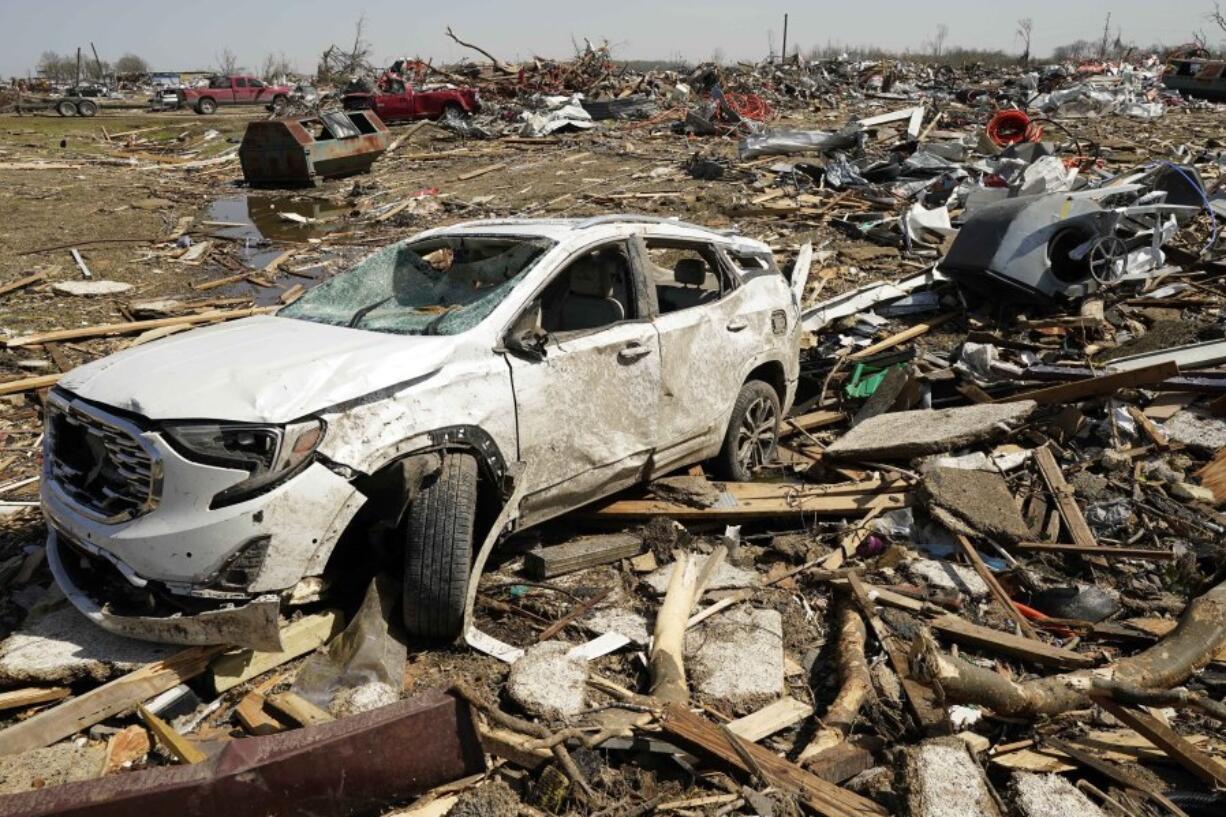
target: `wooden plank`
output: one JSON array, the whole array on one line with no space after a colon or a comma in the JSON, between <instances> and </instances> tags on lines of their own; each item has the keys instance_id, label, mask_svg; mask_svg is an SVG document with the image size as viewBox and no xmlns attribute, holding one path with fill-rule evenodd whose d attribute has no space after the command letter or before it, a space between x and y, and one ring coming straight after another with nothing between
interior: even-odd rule
<instances>
[{"instance_id":1,"label":"wooden plank","mask_svg":"<svg viewBox=\"0 0 1226 817\"><path fill-rule=\"evenodd\" d=\"M984 582L998 603L1009 617L1018 627L1020 632L1028 639L1038 640L1038 635L1030 624L1014 605L1011 599L983 561L975 547L966 536L956 532L955 537L961 546L963 553L967 558L976 572Z\"/></svg>"},{"instance_id":2,"label":"wooden plank","mask_svg":"<svg viewBox=\"0 0 1226 817\"><path fill-rule=\"evenodd\" d=\"M954 311L939 315L925 322L920 323L854 353L849 356L848 360L855 361L862 360L889 349L907 342L926 333L962 313Z\"/></svg>"},{"instance_id":3,"label":"wooden plank","mask_svg":"<svg viewBox=\"0 0 1226 817\"><path fill-rule=\"evenodd\" d=\"M1065 543L1033 542L1022 542L1011 546L1012 550L1023 552L1041 552L1093 555L1107 557L1144 559L1158 561L1170 561L1176 559L1176 554L1172 551L1149 548L1129 547L1087 546Z\"/></svg>"},{"instance_id":4,"label":"wooden plank","mask_svg":"<svg viewBox=\"0 0 1226 817\"><path fill-rule=\"evenodd\" d=\"M265 697L258 692L252 691L243 697L235 709L235 716L246 731L252 735L266 735L282 731L286 728L278 721L264 711Z\"/></svg>"},{"instance_id":5,"label":"wooden plank","mask_svg":"<svg viewBox=\"0 0 1226 817\"><path fill-rule=\"evenodd\" d=\"M1123 372L1095 377L1021 393L997 400L996 402L1007 402L1031 400L1041 405L1048 405L1071 402L1092 397L1107 396L1121 389L1153 384L1179 375L1179 368L1176 363L1169 361Z\"/></svg>"},{"instance_id":6,"label":"wooden plank","mask_svg":"<svg viewBox=\"0 0 1226 817\"><path fill-rule=\"evenodd\" d=\"M840 783L876 765L873 753L864 747L845 741L822 751L802 761L805 768L819 777L832 783Z\"/></svg>"},{"instance_id":7,"label":"wooden plank","mask_svg":"<svg viewBox=\"0 0 1226 817\"><path fill-rule=\"evenodd\" d=\"M0 382L0 396L5 395L21 393L53 386L61 377L62 373L36 376Z\"/></svg>"},{"instance_id":8,"label":"wooden plank","mask_svg":"<svg viewBox=\"0 0 1226 817\"><path fill-rule=\"evenodd\" d=\"M933 629L958 642L1000 653L1036 664L1066 670L1091 667L1097 663L1094 658L1032 638L1025 638L968 622L951 614L938 617L929 623Z\"/></svg>"},{"instance_id":9,"label":"wooden plank","mask_svg":"<svg viewBox=\"0 0 1226 817\"><path fill-rule=\"evenodd\" d=\"M42 272L36 272L31 274L0 285L0 297L14 291L24 288L44 280L46 274Z\"/></svg>"},{"instance_id":10,"label":"wooden plank","mask_svg":"<svg viewBox=\"0 0 1226 817\"><path fill-rule=\"evenodd\" d=\"M529 577L539 581L568 573L614 562L639 555L644 549L642 537L624 532L604 535L585 536L564 544L531 551L524 556L524 568Z\"/></svg>"},{"instance_id":11,"label":"wooden plank","mask_svg":"<svg viewBox=\"0 0 1226 817\"><path fill-rule=\"evenodd\" d=\"M207 755L191 741L177 732L172 726L141 705L137 709L139 716L161 744L177 759L182 763L189 764L200 763L207 759Z\"/></svg>"},{"instance_id":12,"label":"wooden plank","mask_svg":"<svg viewBox=\"0 0 1226 817\"><path fill-rule=\"evenodd\" d=\"M150 329L178 325L185 325L235 319L273 312L277 307L254 307L245 309L209 311L199 314L89 326L72 329L58 330L13 338L6 341L6 347L12 348L55 341L71 340L138 333Z\"/></svg>"},{"instance_id":13,"label":"wooden plank","mask_svg":"<svg viewBox=\"0 0 1226 817\"><path fill-rule=\"evenodd\" d=\"M878 641L882 646L906 694L908 706L923 731L929 734L949 732L948 719L932 688L916 681L912 676L906 651L877 613L859 576L850 571L847 575L847 583L853 599L859 607Z\"/></svg>"},{"instance_id":14,"label":"wooden plank","mask_svg":"<svg viewBox=\"0 0 1226 817\"><path fill-rule=\"evenodd\" d=\"M210 661L224 648L210 646L188 648L160 661L149 664L45 711L0 732L0 754L17 754L31 749L44 747L108 718L132 709L140 703L204 672Z\"/></svg>"},{"instance_id":15,"label":"wooden plank","mask_svg":"<svg viewBox=\"0 0 1226 817\"><path fill-rule=\"evenodd\" d=\"M1130 415L1158 450L1163 451L1169 448L1169 440L1164 432L1155 425L1151 419L1135 406L1128 406L1127 409Z\"/></svg>"},{"instance_id":16,"label":"wooden plank","mask_svg":"<svg viewBox=\"0 0 1226 817\"><path fill-rule=\"evenodd\" d=\"M211 675L215 691L220 694L287 662L316 649L339 633L344 627L343 615L338 611L330 610L301 618L282 628L280 632L282 651L266 651L243 649L226 653L218 657L211 665Z\"/></svg>"},{"instance_id":17,"label":"wooden plank","mask_svg":"<svg viewBox=\"0 0 1226 817\"><path fill-rule=\"evenodd\" d=\"M484 175L493 172L502 170L507 167L507 163L499 163L475 170L467 172L456 177L455 181L467 181Z\"/></svg>"},{"instance_id":18,"label":"wooden plank","mask_svg":"<svg viewBox=\"0 0 1226 817\"><path fill-rule=\"evenodd\" d=\"M789 418L789 424L780 429L780 437L786 437L798 432L797 428L801 431L813 431L843 422L848 418L844 412L819 410L801 415Z\"/></svg>"},{"instance_id":19,"label":"wooden plank","mask_svg":"<svg viewBox=\"0 0 1226 817\"><path fill-rule=\"evenodd\" d=\"M873 493L838 495L812 495L796 497L784 493L780 496L734 500L726 507L696 508L691 506L659 500L618 500L597 508L589 513L597 518L618 519L642 519L661 515L680 520L709 521L733 521L775 516L786 517L809 515L850 516L860 515L876 509L889 510L908 507L911 501L908 493Z\"/></svg>"},{"instance_id":20,"label":"wooden plank","mask_svg":"<svg viewBox=\"0 0 1226 817\"><path fill-rule=\"evenodd\" d=\"M546 641L559 633L569 624L587 613L608 596L613 588L608 588L594 594L577 605L544 630L538 636L538 642Z\"/></svg>"},{"instance_id":21,"label":"wooden plank","mask_svg":"<svg viewBox=\"0 0 1226 817\"><path fill-rule=\"evenodd\" d=\"M1226 448L1222 448L1216 453L1211 461L1195 473L1202 485L1213 493L1215 502L1220 503L1226 500Z\"/></svg>"},{"instance_id":22,"label":"wooden plank","mask_svg":"<svg viewBox=\"0 0 1226 817\"><path fill-rule=\"evenodd\" d=\"M277 712L303 726L315 725L329 722L335 719L329 713L312 703L292 692L283 692L268 696L267 705Z\"/></svg>"},{"instance_id":23,"label":"wooden plank","mask_svg":"<svg viewBox=\"0 0 1226 817\"><path fill-rule=\"evenodd\" d=\"M673 703L665 707L660 723L664 732L696 750L750 774L761 774L769 784L797 796L809 807L824 817L888 817L889 812L881 806L866 798L821 779L765 748L739 738L700 716L691 713L685 705Z\"/></svg>"},{"instance_id":24,"label":"wooden plank","mask_svg":"<svg viewBox=\"0 0 1226 817\"><path fill-rule=\"evenodd\" d=\"M71 690L66 687L30 687L0 692L0 710L14 709L62 700L71 694Z\"/></svg>"},{"instance_id":25,"label":"wooden plank","mask_svg":"<svg viewBox=\"0 0 1226 817\"><path fill-rule=\"evenodd\" d=\"M1155 718L1143 709L1120 705L1106 696L1094 695L1094 700L1109 713L1147 739L1191 773L1212 787L1226 788L1226 767L1188 741L1168 726Z\"/></svg>"},{"instance_id":26,"label":"wooden plank","mask_svg":"<svg viewBox=\"0 0 1226 817\"><path fill-rule=\"evenodd\" d=\"M1046 483L1056 502L1059 513L1074 543L1084 548L1097 548L1098 544L1075 498L1073 489L1065 480L1063 474L1052 453L1049 445L1045 445L1035 450L1034 459Z\"/></svg>"},{"instance_id":27,"label":"wooden plank","mask_svg":"<svg viewBox=\"0 0 1226 817\"><path fill-rule=\"evenodd\" d=\"M814 711L813 707L790 696L786 696L750 714L727 723L727 728L740 737L755 743L812 715Z\"/></svg>"}]
</instances>

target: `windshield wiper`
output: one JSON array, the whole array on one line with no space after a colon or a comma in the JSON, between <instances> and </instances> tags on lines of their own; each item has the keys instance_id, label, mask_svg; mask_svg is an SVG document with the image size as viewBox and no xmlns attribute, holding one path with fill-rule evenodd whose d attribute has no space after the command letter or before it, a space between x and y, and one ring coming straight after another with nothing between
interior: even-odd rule
<instances>
[{"instance_id":1,"label":"windshield wiper","mask_svg":"<svg viewBox=\"0 0 1226 817\"><path fill-rule=\"evenodd\" d=\"M392 300L396 296L389 296L389 297L362 308L356 311L347 324L347 328L356 328L363 318L371 312L376 309Z\"/></svg>"}]
</instances>

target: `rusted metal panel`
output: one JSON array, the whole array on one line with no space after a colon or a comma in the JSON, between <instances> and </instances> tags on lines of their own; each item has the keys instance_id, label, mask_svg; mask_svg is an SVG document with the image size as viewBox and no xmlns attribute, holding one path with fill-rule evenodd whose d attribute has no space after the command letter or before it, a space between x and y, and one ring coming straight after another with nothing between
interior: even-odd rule
<instances>
[{"instance_id":1,"label":"rusted metal panel","mask_svg":"<svg viewBox=\"0 0 1226 817\"><path fill-rule=\"evenodd\" d=\"M169 814L191 817L340 817L418 794L443 783L485 770L484 756L468 705L453 695L435 690L378 709L325 724L266 736L233 740L207 762L109 776L0 798L0 817L141 817Z\"/></svg>"},{"instance_id":2,"label":"rusted metal panel","mask_svg":"<svg viewBox=\"0 0 1226 817\"><path fill-rule=\"evenodd\" d=\"M387 150L390 137L387 127L373 111L349 111L302 117L249 122L239 152L245 180L252 185L313 184L318 180L364 172Z\"/></svg>"}]
</instances>

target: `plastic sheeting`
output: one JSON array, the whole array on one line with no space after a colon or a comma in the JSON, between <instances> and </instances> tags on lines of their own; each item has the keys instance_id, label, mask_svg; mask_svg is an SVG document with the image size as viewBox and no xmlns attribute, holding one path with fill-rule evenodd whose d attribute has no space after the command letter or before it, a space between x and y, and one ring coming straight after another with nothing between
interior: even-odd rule
<instances>
[{"instance_id":1,"label":"plastic sheeting","mask_svg":"<svg viewBox=\"0 0 1226 817\"><path fill-rule=\"evenodd\" d=\"M746 159L770 155L786 155L796 153L819 152L841 149L851 149L858 145L864 133L860 125L852 123L836 132L795 130L791 129L772 129L748 136L738 146L739 158Z\"/></svg>"}]
</instances>

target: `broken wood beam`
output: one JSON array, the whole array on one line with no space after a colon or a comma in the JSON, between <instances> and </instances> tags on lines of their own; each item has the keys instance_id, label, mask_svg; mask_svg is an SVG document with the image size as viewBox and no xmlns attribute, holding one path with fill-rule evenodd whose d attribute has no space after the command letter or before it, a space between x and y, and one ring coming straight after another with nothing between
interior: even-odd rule
<instances>
[{"instance_id":1,"label":"broken wood beam","mask_svg":"<svg viewBox=\"0 0 1226 817\"><path fill-rule=\"evenodd\" d=\"M235 709L235 716L246 731L252 735L265 735L283 731L286 727L264 711L266 700L264 696L257 692L253 691L246 694L240 701Z\"/></svg>"},{"instance_id":2,"label":"broken wood beam","mask_svg":"<svg viewBox=\"0 0 1226 817\"><path fill-rule=\"evenodd\" d=\"M961 312L951 311L937 316L927 321L918 324L851 354L848 359L852 361L862 360L907 342L926 333L959 315Z\"/></svg>"},{"instance_id":3,"label":"broken wood beam","mask_svg":"<svg viewBox=\"0 0 1226 817\"><path fill-rule=\"evenodd\" d=\"M280 629L281 650L267 651L247 648L225 653L217 658L210 667L214 690L220 694L319 647L341 632L344 626L344 616L334 609L303 617Z\"/></svg>"},{"instance_id":4,"label":"broken wood beam","mask_svg":"<svg viewBox=\"0 0 1226 817\"><path fill-rule=\"evenodd\" d=\"M625 533L612 534L587 536L562 544L530 551L524 556L524 570L530 578L539 581L565 574L619 561L639 555L644 547L642 537Z\"/></svg>"},{"instance_id":5,"label":"broken wood beam","mask_svg":"<svg viewBox=\"0 0 1226 817\"><path fill-rule=\"evenodd\" d=\"M30 687L0 692L0 710L21 708L44 703L54 702L66 698L72 693L68 687Z\"/></svg>"},{"instance_id":6,"label":"broken wood beam","mask_svg":"<svg viewBox=\"0 0 1226 817\"><path fill-rule=\"evenodd\" d=\"M176 759L185 764L193 764L203 762L208 756L191 741L179 733L168 723L157 716L143 705L137 707L139 716L156 738Z\"/></svg>"},{"instance_id":7,"label":"broken wood beam","mask_svg":"<svg viewBox=\"0 0 1226 817\"><path fill-rule=\"evenodd\" d=\"M282 692L268 696L266 700L267 705L276 712L303 726L312 726L327 723L334 720L331 714L293 692Z\"/></svg>"},{"instance_id":8,"label":"broken wood beam","mask_svg":"<svg viewBox=\"0 0 1226 817\"><path fill-rule=\"evenodd\" d=\"M57 372L56 374L42 375L0 382L0 396L21 393L50 387L55 385L63 374Z\"/></svg>"},{"instance_id":9,"label":"broken wood beam","mask_svg":"<svg viewBox=\"0 0 1226 817\"><path fill-rule=\"evenodd\" d=\"M13 338L5 342L6 347L12 348L57 341L72 340L137 333L150 329L171 326L223 321L253 316L274 311L277 307L255 307L244 309L214 311L168 318L141 320L52 331Z\"/></svg>"},{"instance_id":10,"label":"broken wood beam","mask_svg":"<svg viewBox=\"0 0 1226 817\"><path fill-rule=\"evenodd\" d=\"M1004 402L1031 400L1041 405L1067 403L1092 397L1108 396L1121 389L1157 383L1179 375L1179 367L1174 361L1168 361L1149 366L1085 379L1017 394L995 401Z\"/></svg>"},{"instance_id":11,"label":"broken wood beam","mask_svg":"<svg viewBox=\"0 0 1226 817\"><path fill-rule=\"evenodd\" d=\"M9 293L29 286L39 282L45 279L45 273L41 272L36 272L0 285L0 296L5 295Z\"/></svg>"},{"instance_id":12,"label":"broken wood beam","mask_svg":"<svg viewBox=\"0 0 1226 817\"><path fill-rule=\"evenodd\" d=\"M658 499L624 499L612 501L589 512L597 518L618 519L640 519L663 516L679 520L733 521L773 516L790 516L813 515L846 516L860 515L876 509L884 511L907 507L911 501L909 493L891 491L901 487L903 483L869 480L868 481L817 486L813 485L778 483L726 483L721 502L714 507L701 507Z\"/></svg>"},{"instance_id":13,"label":"broken wood beam","mask_svg":"<svg viewBox=\"0 0 1226 817\"><path fill-rule=\"evenodd\" d=\"M1025 617L1017 610L1012 600L983 561L973 543L964 535L960 533L955 533L955 537L966 557L998 603L1024 636L1033 640L1038 640L1038 635Z\"/></svg>"},{"instance_id":14,"label":"broken wood beam","mask_svg":"<svg viewBox=\"0 0 1226 817\"><path fill-rule=\"evenodd\" d=\"M1059 514L1075 544L1088 549L1098 548L1098 544L1074 496L1073 488L1066 481L1049 445L1044 445L1034 451L1034 458L1042 476L1055 500Z\"/></svg>"},{"instance_id":15,"label":"broken wood beam","mask_svg":"<svg viewBox=\"0 0 1226 817\"><path fill-rule=\"evenodd\" d=\"M1038 552L1092 555L1104 557L1129 558L1159 561L1173 561L1177 555L1172 551L1149 548L1118 546L1082 545L1067 543L1031 542L1021 542L1011 546L1012 550L1023 552Z\"/></svg>"},{"instance_id":16,"label":"broken wood beam","mask_svg":"<svg viewBox=\"0 0 1226 817\"><path fill-rule=\"evenodd\" d=\"M726 727L739 737L754 743L791 726L813 714L814 710L811 706L788 695L750 714L729 722Z\"/></svg>"},{"instance_id":17,"label":"broken wood beam","mask_svg":"<svg viewBox=\"0 0 1226 817\"><path fill-rule=\"evenodd\" d=\"M1093 695L1094 701L1125 725L1142 735L1188 771L1212 787L1221 789L1226 787L1226 767L1215 759L1198 748L1170 727L1142 709L1122 705L1105 696Z\"/></svg>"},{"instance_id":18,"label":"broken wood beam","mask_svg":"<svg viewBox=\"0 0 1226 817\"><path fill-rule=\"evenodd\" d=\"M1066 670L1091 667L1098 663L1093 657L1048 644L1036 638L1025 638L972 623L952 614L945 614L927 623L933 629L959 643L1003 654L1039 665Z\"/></svg>"}]
</instances>

